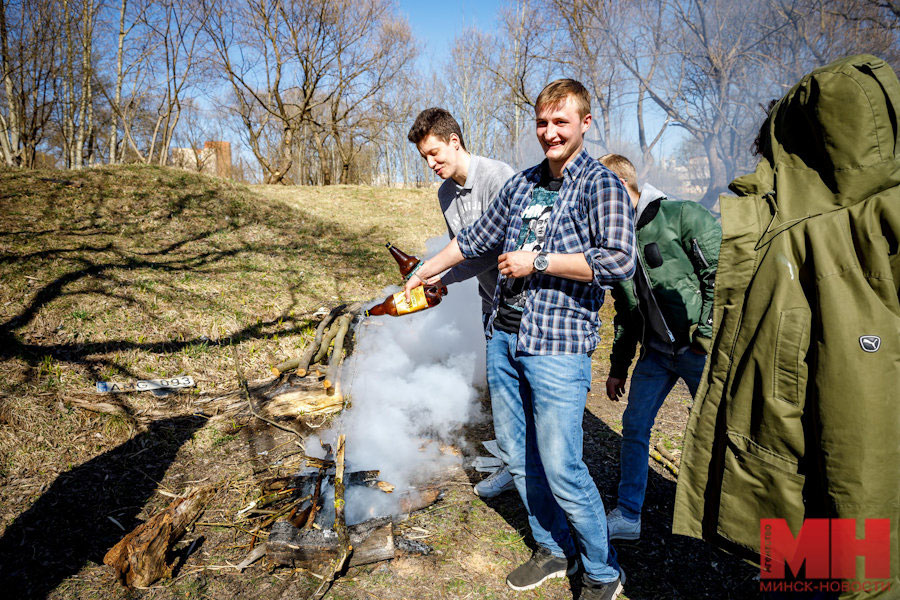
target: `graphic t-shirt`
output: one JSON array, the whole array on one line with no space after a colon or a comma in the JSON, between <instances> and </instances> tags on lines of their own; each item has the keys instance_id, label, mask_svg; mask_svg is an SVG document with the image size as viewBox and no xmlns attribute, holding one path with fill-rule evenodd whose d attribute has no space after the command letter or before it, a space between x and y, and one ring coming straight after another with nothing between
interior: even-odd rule
<instances>
[{"instance_id":1,"label":"graphic t-shirt","mask_svg":"<svg viewBox=\"0 0 900 600\"><path fill-rule=\"evenodd\" d=\"M516 245L516 249L540 253L544 245L551 212L559 194L563 178L552 178L548 165L545 160L542 166L540 182L533 188L531 199L523 214L523 221ZM503 280L500 290L501 295L494 327L508 333L518 333L526 297L526 291L532 275L521 278L507 278Z\"/></svg>"}]
</instances>

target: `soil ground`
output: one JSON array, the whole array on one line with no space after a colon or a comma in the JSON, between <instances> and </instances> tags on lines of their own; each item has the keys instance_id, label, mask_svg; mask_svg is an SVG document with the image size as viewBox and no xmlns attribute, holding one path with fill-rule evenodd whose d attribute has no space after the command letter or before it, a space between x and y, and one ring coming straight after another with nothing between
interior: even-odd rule
<instances>
[{"instance_id":1,"label":"soil ground","mask_svg":"<svg viewBox=\"0 0 900 600\"><path fill-rule=\"evenodd\" d=\"M379 244L387 240L419 253L424 239L443 232L432 190L397 190L343 186L313 189L247 187L167 169L124 166L76 172L0 172L0 585L8 598L217 598L305 598L321 583L307 572L268 568L262 560L241 573L232 567L248 553L251 537L234 515L256 497L259 478L288 469L297 438L239 413L210 408L237 388L236 363L250 380L266 377L268 366L297 351L311 335L312 313L323 306L372 298L393 280L393 266ZM445 473L443 499L398 525L404 534L434 547L428 556L413 555L342 572L327 597L350 599L527 598L568 599L578 595L578 579L552 581L528 593L515 593L504 586L505 573L529 556L531 544L519 499L512 493L484 502L470 492L482 474L458 468ZM628 576L626 599L711 599L756 597L755 569L705 543L669 534L675 485L672 475L652 461L640 542L615 545ZM124 534L191 488L216 483L220 489L194 528L178 543L174 576L144 589L122 589L101 558ZM609 402L604 394L612 315L609 305L604 308L603 346L594 355L594 383L585 417L585 457L607 504L614 502L623 402ZM113 400L122 410L113 414L83 408L99 398L92 390L97 381L166 377L191 373L198 387L162 398L129 393ZM665 402L652 437L677 456L691 399L681 384ZM479 423L464 432L473 445L492 437L489 424Z\"/></svg>"}]
</instances>

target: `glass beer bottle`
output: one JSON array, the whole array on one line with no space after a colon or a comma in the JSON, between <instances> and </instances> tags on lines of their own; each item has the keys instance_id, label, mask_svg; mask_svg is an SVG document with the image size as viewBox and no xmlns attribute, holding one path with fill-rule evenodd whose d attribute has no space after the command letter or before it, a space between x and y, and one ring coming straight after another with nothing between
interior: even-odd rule
<instances>
[{"instance_id":1,"label":"glass beer bottle","mask_svg":"<svg viewBox=\"0 0 900 600\"><path fill-rule=\"evenodd\" d=\"M385 246L397 263L401 274L406 281L421 265L423 262L417 257L407 254L395 247L389 242Z\"/></svg>"},{"instance_id":2,"label":"glass beer bottle","mask_svg":"<svg viewBox=\"0 0 900 600\"><path fill-rule=\"evenodd\" d=\"M395 317L427 309L437 305L441 302L442 297L448 293L447 286L419 286L410 290L411 301L407 302L404 291L388 296L382 303L371 308L365 312L366 316L390 315Z\"/></svg>"}]
</instances>

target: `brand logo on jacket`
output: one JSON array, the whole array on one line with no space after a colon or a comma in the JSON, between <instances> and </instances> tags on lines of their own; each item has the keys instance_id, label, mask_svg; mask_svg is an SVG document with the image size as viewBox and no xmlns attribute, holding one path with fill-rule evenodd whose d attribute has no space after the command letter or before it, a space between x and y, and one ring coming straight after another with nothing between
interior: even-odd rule
<instances>
[{"instance_id":1,"label":"brand logo on jacket","mask_svg":"<svg viewBox=\"0 0 900 600\"><path fill-rule=\"evenodd\" d=\"M864 537L857 538L857 519L805 519L796 537L792 533L785 519L760 519L760 590L771 592L849 592L891 590L890 556L891 555L890 519L864 519ZM858 556L865 559L864 578L857 578ZM786 566L790 568L793 578L787 573Z\"/></svg>"},{"instance_id":2,"label":"brand logo on jacket","mask_svg":"<svg viewBox=\"0 0 900 600\"><path fill-rule=\"evenodd\" d=\"M859 342L861 347L865 352L872 353L878 351L881 345L881 339L879 336L871 335L864 335L859 338Z\"/></svg>"}]
</instances>

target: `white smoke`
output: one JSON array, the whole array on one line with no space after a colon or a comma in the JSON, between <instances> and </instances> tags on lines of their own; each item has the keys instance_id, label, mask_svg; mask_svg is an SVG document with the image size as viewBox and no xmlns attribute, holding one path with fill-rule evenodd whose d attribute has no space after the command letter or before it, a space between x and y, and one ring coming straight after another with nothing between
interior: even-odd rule
<instances>
[{"instance_id":1,"label":"white smoke","mask_svg":"<svg viewBox=\"0 0 900 600\"><path fill-rule=\"evenodd\" d=\"M366 318L357 328L355 349L343 366L342 379L345 393L350 395L352 406L343 413L333 427L319 436L322 441L333 444L339 433L346 434L346 462L348 470L380 470L379 479L395 485L398 492L427 480L449 465L460 461L459 457L440 452L441 444L462 445L461 427L474 419L483 418L477 398L485 383L485 346L481 317L481 305L476 278L451 285L440 305L427 310L399 317L381 316ZM354 490L347 495L348 523L396 511L396 494L387 494L373 490ZM429 239L426 245L429 257L447 244L448 237ZM317 454L319 441L311 436L305 444L308 453ZM399 287L393 286L383 291L383 296L399 291Z\"/></svg>"}]
</instances>

